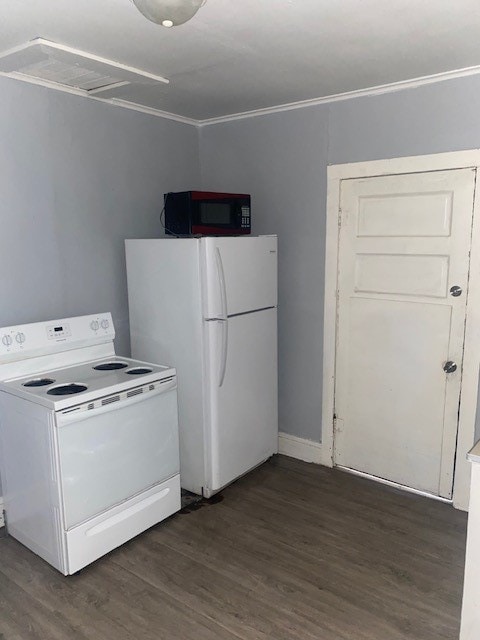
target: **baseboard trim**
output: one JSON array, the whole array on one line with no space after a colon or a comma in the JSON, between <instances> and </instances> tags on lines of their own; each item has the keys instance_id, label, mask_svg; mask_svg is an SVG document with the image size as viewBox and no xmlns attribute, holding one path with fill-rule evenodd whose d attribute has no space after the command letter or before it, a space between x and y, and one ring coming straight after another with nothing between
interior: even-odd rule
<instances>
[{"instance_id":1,"label":"baseboard trim","mask_svg":"<svg viewBox=\"0 0 480 640\"><path fill-rule=\"evenodd\" d=\"M278 441L279 447L279 453L291 457L304 461L312 463L323 464L322 447L321 443L301 438L285 433L280 432Z\"/></svg>"}]
</instances>

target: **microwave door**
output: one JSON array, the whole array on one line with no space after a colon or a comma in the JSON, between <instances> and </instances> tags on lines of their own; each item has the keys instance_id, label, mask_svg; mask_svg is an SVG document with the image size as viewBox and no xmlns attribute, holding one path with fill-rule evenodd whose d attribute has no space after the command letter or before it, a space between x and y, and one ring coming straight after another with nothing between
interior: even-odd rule
<instances>
[{"instance_id":1,"label":"microwave door","mask_svg":"<svg viewBox=\"0 0 480 640\"><path fill-rule=\"evenodd\" d=\"M233 203L229 202L223 202L219 201L213 202L206 201L198 203L198 221L200 225L210 227L226 228L235 226L235 207Z\"/></svg>"},{"instance_id":2,"label":"microwave door","mask_svg":"<svg viewBox=\"0 0 480 640\"><path fill-rule=\"evenodd\" d=\"M203 314L205 319L223 318L277 306L277 236L249 237L210 237L201 239L202 251Z\"/></svg>"}]
</instances>

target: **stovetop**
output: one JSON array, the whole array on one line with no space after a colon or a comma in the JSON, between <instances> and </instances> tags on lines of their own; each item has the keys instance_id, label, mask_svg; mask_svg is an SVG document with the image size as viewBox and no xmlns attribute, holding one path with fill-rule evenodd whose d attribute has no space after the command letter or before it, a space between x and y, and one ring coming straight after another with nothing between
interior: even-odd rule
<instances>
[{"instance_id":1,"label":"stovetop","mask_svg":"<svg viewBox=\"0 0 480 640\"><path fill-rule=\"evenodd\" d=\"M5 391L55 410L59 410L132 388L170 377L175 375L175 369L167 366L153 364L127 358L114 356L33 374L0 382L0 391Z\"/></svg>"}]
</instances>

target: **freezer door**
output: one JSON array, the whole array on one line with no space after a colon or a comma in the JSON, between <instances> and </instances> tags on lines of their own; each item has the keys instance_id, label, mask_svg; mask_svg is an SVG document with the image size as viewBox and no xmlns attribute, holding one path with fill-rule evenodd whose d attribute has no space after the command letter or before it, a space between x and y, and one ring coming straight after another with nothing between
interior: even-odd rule
<instances>
[{"instance_id":1,"label":"freezer door","mask_svg":"<svg viewBox=\"0 0 480 640\"><path fill-rule=\"evenodd\" d=\"M203 304L203 316L207 319L220 318L259 309L277 306L277 236L260 236L258 237L210 237L201 239L201 249Z\"/></svg>"},{"instance_id":2,"label":"freezer door","mask_svg":"<svg viewBox=\"0 0 480 640\"><path fill-rule=\"evenodd\" d=\"M204 323L209 349L209 422L211 426L206 435L207 472L204 492L207 497L277 452L278 441L277 390L277 332L276 309L267 310L236 316L225 321L208 321Z\"/></svg>"}]
</instances>

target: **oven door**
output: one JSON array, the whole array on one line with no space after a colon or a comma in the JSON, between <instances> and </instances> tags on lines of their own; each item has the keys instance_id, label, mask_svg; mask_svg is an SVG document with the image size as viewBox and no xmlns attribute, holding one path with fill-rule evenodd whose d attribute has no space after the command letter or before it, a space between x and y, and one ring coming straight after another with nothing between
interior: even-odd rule
<instances>
[{"instance_id":1,"label":"oven door","mask_svg":"<svg viewBox=\"0 0 480 640\"><path fill-rule=\"evenodd\" d=\"M63 505L64 525L67 530L169 478L179 473L179 453L176 378L155 383L153 391L150 385L130 391L126 399L115 400L116 395L102 399L105 405L95 409L71 410L56 413L56 435Z\"/></svg>"}]
</instances>

